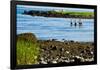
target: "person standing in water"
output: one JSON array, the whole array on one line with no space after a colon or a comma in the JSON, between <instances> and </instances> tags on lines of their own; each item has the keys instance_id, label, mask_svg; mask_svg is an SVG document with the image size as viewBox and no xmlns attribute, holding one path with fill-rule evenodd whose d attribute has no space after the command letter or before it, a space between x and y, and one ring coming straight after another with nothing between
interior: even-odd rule
<instances>
[{"instance_id":1,"label":"person standing in water","mask_svg":"<svg viewBox=\"0 0 100 70\"><path fill-rule=\"evenodd\" d=\"M82 22L80 18L79 21L79 26L82 26Z\"/></svg>"}]
</instances>

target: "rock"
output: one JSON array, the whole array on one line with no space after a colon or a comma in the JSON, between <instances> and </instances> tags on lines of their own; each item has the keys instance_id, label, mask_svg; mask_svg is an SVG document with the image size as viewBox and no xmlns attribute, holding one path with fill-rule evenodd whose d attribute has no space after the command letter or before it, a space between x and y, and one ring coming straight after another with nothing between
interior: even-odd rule
<instances>
[{"instance_id":1,"label":"rock","mask_svg":"<svg viewBox=\"0 0 100 70\"><path fill-rule=\"evenodd\" d=\"M81 58L81 62L85 62L85 59L83 58Z\"/></svg>"},{"instance_id":2,"label":"rock","mask_svg":"<svg viewBox=\"0 0 100 70\"><path fill-rule=\"evenodd\" d=\"M67 60L64 60L64 62L69 63L71 61Z\"/></svg>"},{"instance_id":3,"label":"rock","mask_svg":"<svg viewBox=\"0 0 100 70\"><path fill-rule=\"evenodd\" d=\"M73 59L71 60L70 61L70 62L74 62L76 60Z\"/></svg>"},{"instance_id":4,"label":"rock","mask_svg":"<svg viewBox=\"0 0 100 70\"><path fill-rule=\"evenodd\" d=\"M67 54L69 54L69 51L66 51Z\"/></svg>"},{"instance_id":5,"label":"rock","mask_svg":"<svg viewBox=\"0 0 100 70\"><path fill-rule=\"evenodd\" d=\"M52 45L50 45L50 48L52 48Z\"/></svg>"},{"instance_id":6,"label":"rock","mask_svg":"<svg viewBox=\"0 0 100 70\"><path fill-rule=\"evenodd\" d=\"M82 58L79 56L78 56L74 56L78 59Z\"/></svg>"},{"instance_id":7,"label":"rock","mask_svg":"<svg viewBox=\"0 0 100 70\"><path fill-rule=\"evenodd\" d=\"M76 58L75 56L74 61L75 59L75 63L77 63L81 62L81 59L80 58Z\"/></svg>"},{"instance_id":8,"label":"rock","mask_svg":"<svg viewBox=\"0 0 100 70\"><path fill-rule=\"evenodd\" d=\"M56 46L52 47L51 51L52 50L57 50Z\"/></svg>"},{"instance_id":9,"label":"rock","mask_svg":"<svg viewBox=\"0 0 100 70\"><path fill-rule=\"evenodd\" d=\"M64 48L60 48L61 53L63 50L64 52Z\"/></svg>"},{"instance_id":10,"label":"rock","mask_svg":"<svg viewBox=\"0 0 100 70\"><path fill-rule=\"evenodd\" d=\"M59 60L59 58L54 59L57 60Z\"/></svg>"},{"instance_id":11,"label":"rock","mask_svg":"<svg viewBox=\"0 0 100 70\"><path fill-rule=\"evenodd\" d=\"M41 57L40 60L43 61L45 59Z\"/></svg>"},{"instance_id":12,"label":"rock","mask_svg":"<svg viewBox=\"0 0 100 70\"><path fill-rule=\"evenodd\" d=\"M68 45L68 43L64 43L67 45Z\"/></svg>"},{"instance_id":13,"label":"rock","mask_svg":"<svg viewBox=\"0 0 100 70\"><path fill-rule=\"evenodd\" d=\"M17 36L17 40L19 40L30 41L34 43L38 42L37 41L37 40L36 36L32 33L23 33L18 35Z\"/></svg>"},{"instance_id":14,"label":"rock","mask_svg":"<svg viewBox=\"0 0 100 70\"><path fill-rule=\"evenodd\" d=\"M47 64L47 62L43 61L39 62L42 64Z\"/></svg>"},{"instance_id":15,"label":"rock","mask_svg":"<svg viewBox=\"0 0 100 70\"><path fill-rule=\"evenodd\" d=\"M69 42L74 43L74 41L72 40Z\"/></svg>"},{"instance_id":16,"label":"rock","mask_svg":"<svg viewBox=\"0 0 100 70\"><path fill-rule=\"evenodd\" d=\"M95 53L91 51L92 56L93 54Z\"/></svg>"},{"instance_id":17,"label":"rock","mask_svg":"<svg viewBox=\"0 0 100 70\"><path fill-rule=\"evenodd\" d=\"M83 50L80 52L83 54L86 52Z\"/></svg>"},{"instance_id":18,"label":"rock","mask_svg":"<svg viewBox=\"0 0 100 70\"><path fill-rule=\"evenodd\" d=\"M54 64L58 62L54 60L54 61L51 62L54 63Z\"/></svg>"},{"instance_id":19,"label":"rock","mask_svg":"<svg viewBox=\"0 0 100 70\"><path fill-rule=\"evenodd\" d=\"M62 60L63 58L63 60L67 58L65 57L61 57Z\"/></svg>"},{"instance_id":20,"label":"rock","mask_svg":"<svg viewBox=\"0 0 100 70\"><path fill-rule=\"evenodd\" d=\"M49 63L51 61L48 57L47 62Z\"/></svg>"},{"instance_id":21,"label":"rock","mask_svg":"<svg viewBox=\"0 0 100 70\"><path fill-rule=\"evenodd\" d=\"M58 39L52 39L52 41L56 41Z\"/></svg>"},{"instance_id":22,"label":"rock","mask_svg":"<svg viewBox=\"0 0 100 70\"><path fill-rule=\"evenodd\" d=\"M59 62L64 62L63 59L60 58L58 61Z\"/></svg>"},{"instance_id":23,"label":"rock","mask_svg":"<svg viewBox=\"0 0 100 70\"><path fill-rule=\"evenodd\" d=\"M89 59L88 57L87 59L84 60L86 61L90 61L88 62L94 61L94 58Z\"/></svg>"}]
</instances>

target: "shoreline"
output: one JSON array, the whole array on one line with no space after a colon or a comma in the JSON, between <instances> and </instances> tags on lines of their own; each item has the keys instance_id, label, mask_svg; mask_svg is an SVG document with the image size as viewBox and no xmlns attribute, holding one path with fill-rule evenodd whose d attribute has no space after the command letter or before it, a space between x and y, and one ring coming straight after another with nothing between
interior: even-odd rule
<instances>
[{"instance_id":1,"label":"shoreline","mask_svg":"<svg viewBox=\"0 0 100 70\"><path fill-rule=\"evenodd\" d=\"M60 39L62 40L54 39L36 39L39 41L54 41L65 42L69 42L73 41L73 42L86 43L93 43L95 41L82 41L76 40L72 40Z\"/></svg>"},{"instance_id":2,"label":"shoreline","mask_svg":"<svg viewBox=\"0 0 100 70\"><path fill-rule=\"evenodd\" d=\"M39 50L36 51L40 51L39 52L37 55L37 63L35 64L53 64L58 63L56 64L61 63L74 63L79 62L77 63L86 62L93 62L94 60L94 43L92 42L77 42L72 40L70 41L63 41L65 42L58 41L54 40L56 39L48 40L38 40L34 34L32 33L24 33L17 35L17 41L24 41L26 42L36 44L34 43L38 44ZM27 48L29 47L27 46L26 46ZM31 47L33 47L32 45ZM34 48L36 49L36 47Z\"/></svg>"},{"instance_id":3,"label":"shoreline","mask_svg":"<svg viewBox=\"0 0 100 70\"><path fill-rule=\"evenodd\" d=\"M40 15L36 15L26 14L24 15L29 15L34 17L35 16L40 16L45 17L58 18L67 18L76 19L74 18L79 19L94 19L94 17L74 17L70 16L66 17L54 16L48 16Z\"/></svg>"},{"instance_id":4,"label":"shoreline","mask_svg":"<svg viewBox=\"0 0 100 70\"><path fill-rule=\"evenodd\" d=\"M24 13L22 13L22 14L34 16L40 16L49 17L53 17L66 18L73 18L86 19L93 19L94 18L93 13L89 12L63 12L49 11L44 12L42 11L35 11L31 10L29 11L24 11Z\"/></svg>"},{"instance_id":5,"label":"shoreline","mask_svg":"<svg viewBox=\"0 0 100 70\"><path fill-rule=\"evenodd\" d=\"M95 56L91 53L93 53L93 43L91 42L80 42L70 41L64 42L56 41L44 40L40 40L39 42L41 50L40 49L41 52L39 61L41 65L42 64L55 63L59 63L63 62L67 63L74 62L78 62L76 61L81 62L90 62L94 60L93 57Z\"/></svg>"}]
</instances>

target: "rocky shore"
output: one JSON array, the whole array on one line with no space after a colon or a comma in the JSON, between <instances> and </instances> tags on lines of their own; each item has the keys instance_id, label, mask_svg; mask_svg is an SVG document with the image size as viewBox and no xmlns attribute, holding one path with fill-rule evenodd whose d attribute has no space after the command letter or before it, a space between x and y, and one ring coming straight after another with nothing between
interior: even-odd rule
<instances>
[{"instance_id":1,"label":"rocky shore","mask_svg":"<svg viewBox=\"0 0 100 70\"><path fill-rule=\"evenodd\" d=\"M75 63L78 62L89 62L94 61L94 55L93 54L94 50L94 46L92 42L80 42L68 41L60 42L62 41L48 40L39 40L38 42L40 45L40 49L41 47L40 52L41 52L39 58L39 64L44 64L55 63L53 64L58 63L62 63L62 62L66 63L70 63L75 62Z\"/></svg>"},{"instance_id":2,"label":"rocky shore","mask_svg":"<svg viewBox=\"0 0 100 70\"><path fill-rule=\"evenodd\" d=\"M16 51L20 51L23 44L23 49L22 50L24 49L24 47L26 47L26 49L28 51L28 50L32 52L29 53L29 52L27 52L25 51L25 52L23 52L21 51L22 53L28 54L27 59L25 59L25 61L28 61L27 59L31 59L33 61L32 59L34 58L34 60L36 60L36 61L34 61L35 62L35 64L56 64L56 63L80 63L80 62L91 62L94 61L94 43L93 42L77 42L72 40L71 41L63 40L63 41L57 41L56 39L52 39L52 40L38 40L35 35L31 33L24 33L17 36L17 42L20 42L18 43L19 46L17 46L17 49L19 47L20 49ZM29 50L29 46L31 48L34 47L33 50L32 49ZM19 52L16 53L19 54L18 56L22 56L21 54L19 54ZM23 58L24 59L24 56L19 59L20 60ZM33 57L28 58L29 57L29 55ZM25 42L22 44L22 41ZM30 54L30 53L33 52L33 54ZM32 55L34 54L35 56ZM26 45L24 45L25 43ZM37 46L36 46L37 43ZM37 51L37 54L36 54ZM33 51L34 50L34 52ZM29 63L30 64L30 62ZM26 53L25 52L26 52ZM31 63L32 63L32 62Z\"/></svg>"}]
</instances>

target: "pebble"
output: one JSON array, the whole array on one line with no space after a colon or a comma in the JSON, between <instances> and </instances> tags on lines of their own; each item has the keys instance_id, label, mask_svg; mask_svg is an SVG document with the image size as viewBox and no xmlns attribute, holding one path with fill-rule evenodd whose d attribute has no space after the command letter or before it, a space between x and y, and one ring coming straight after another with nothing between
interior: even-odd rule
<instances>
[{"instance_id":1,"label":"pebble","mask_svg":"<svg viewBox=\"0 0 100 70\"><path fill-rule=\"evenodd\" d=\"M56 60L60 59L58 58L54 59Z\"/></svg>"},{"instance_id":2,"label":"pebble","mask_svg":"<svg viewBox=\"0 0 100 70\"><path fill-rule=\"evenodd\" d=\"M66 51L67 54L69 54L69 51Z\"/></svg>"},{"instance_id":3,"label":"pebble","mask_svg":"<svg viewBox=\"0 0 100 70\"><path fill-rule=\"evenodd\" d=\"M71 61L67 60L64 60L64 62L69 63Z\"/></svg>"},{"instance_id":4,"label":"pebble","mask_svg":"<svg viewBox=\"0 0 100 70\"><path fill-rule=\"evenodd\" d=\"M90 58L92 59L85 59L85 61L94 61L94 58Z\"/></svg>"},{"instance_id":5,"label":"pebble","mask_svg":"<svg viewBox=\"0 0 100 70\"><path fill-rule=\"evenodd\" d=\"M95 54L92 52L91 50L91 54Z\"/></svg>"},{"instance_id":6,"label":"pebble","mask_svg":"<svg viewBox=\"0 0 100 70\"><path fill-rule=\"evenodd\" d=\"M52 63L57 63L57 61L52 61Z\"/></svg>"},{"instance_id":7,"label":"pebble","mask_svg":"<svg viewBox=\"0 0 100 70\"><path fill-rule=\"evenodd\" d=\"M70 61L70 62L74 62L76 60L73 59L71 60Z\"/></svg>"},{"instance_id":8,"label":"pebble","mask_svg":"<svg viewBox=\"0 0 100 70\"><path fill-rule=\"evenodd\" d=\"M41 64L47 64L47 62L43 61L41 61Z\"/></svg>"},{"instance_id":9,"label":"pebble","mask_svg":"<svg viewBox=\"0 0 100 70\"><path fill-rule=\"evenodd\" d=\"M40 60L43 61L45 59L41 57Z\"/></svg>"},{"instance_id":10,"label":"pebble","mask_svg":"<svg viewBox=\"0 0 100 70\"><path fill-rule=\"evenodd\" d=\"M63 62L63 60L61 59L59 59L58 62Z\"/></svg>"},{"instance_id":11,"label":"pebble","mask_svg":"<svg viewBox=\"0 0 100 70\"><path fill-rule=\"evenodd\" d=\"M81 57L79 56L75 56L76 58L81 59Z\"/></svg>"},{"instance_id":12,"label":"pebble","mask_svg":"<svg viewBox=\"0 0 100 70\"><path fill-rule=\"evenodd\" d=\"M86 60L82 57L81 56L81 61L84 62Z\"/></svg>"}]
</instances>

